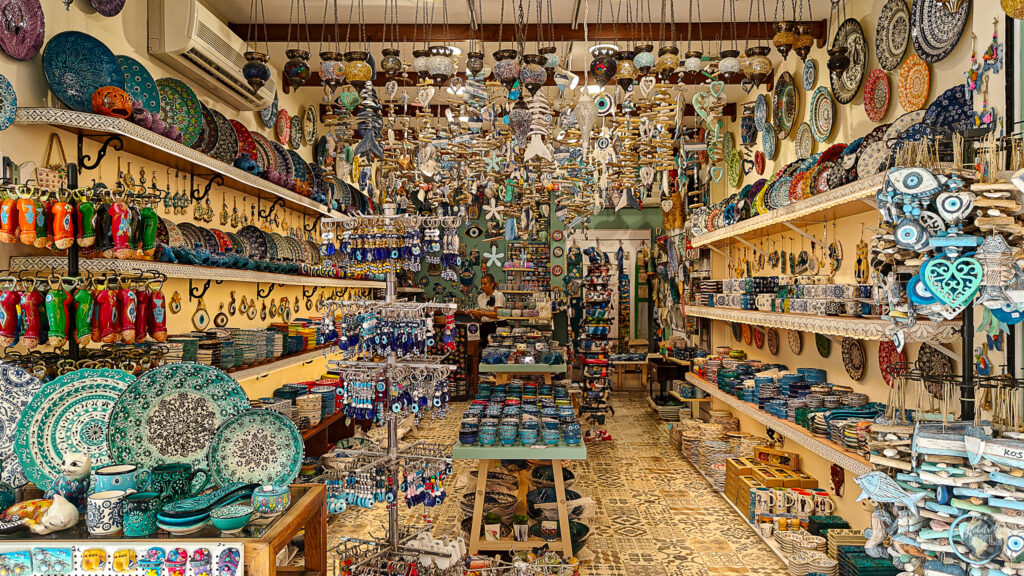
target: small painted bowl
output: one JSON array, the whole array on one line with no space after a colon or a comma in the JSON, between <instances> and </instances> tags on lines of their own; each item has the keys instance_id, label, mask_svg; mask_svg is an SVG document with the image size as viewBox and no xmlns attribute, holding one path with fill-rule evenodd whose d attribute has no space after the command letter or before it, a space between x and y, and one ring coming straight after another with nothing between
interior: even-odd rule
<instances>
[{"instance_id":1,"label":"small painted bowl","mask_svg":"<svg viewBox=\"0 0 1024 576\"><path fill-rule=\"evenodd\" d=\"M290 490L287 485L283 486L264 485L256 488L253 492L252 499L252 507L255 513L267 516L274 516L282 514L286 511L290 504Z\"/></svg>"},{"instance_id":2,"label":"small painted bowl","mask_svg":"<svg viewBox=\"0 0 1024 576\"><path fill-rule=\"evenodd\" d=\"M241 529L247 525L254 513L253 507L245 505L236 504L217 508L210 512L210 518L213 525L223 532L233 532Z\"/></svg>"}]
</instances>

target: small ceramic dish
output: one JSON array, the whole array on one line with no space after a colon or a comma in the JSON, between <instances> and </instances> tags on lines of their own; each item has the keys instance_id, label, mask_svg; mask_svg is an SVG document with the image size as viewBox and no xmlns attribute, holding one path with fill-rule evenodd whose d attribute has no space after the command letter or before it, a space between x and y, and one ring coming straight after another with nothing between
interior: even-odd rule
<instances>
[{"instance_id":1,"label":"small ceramic dish","mask_svg":"<svg viewBox=\"0 0 1024 576\"><path fill-rule=\"evenodd\" d=\"M214 509L210 514L211 523L217 528L223 532L232 532L240 530L246 526L254 514L253 507L246 505L230 505Z\"/></svg>"}]
</instances>

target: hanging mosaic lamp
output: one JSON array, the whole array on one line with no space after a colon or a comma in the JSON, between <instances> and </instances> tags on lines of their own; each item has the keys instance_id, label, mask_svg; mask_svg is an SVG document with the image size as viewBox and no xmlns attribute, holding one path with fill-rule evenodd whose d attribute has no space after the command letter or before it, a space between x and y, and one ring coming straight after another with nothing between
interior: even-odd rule
<instances>
[{"instance_id":1,"label":"hanging mosaic lamp","mask_svg":"<svg viewBox=\"0 0 1024 576\"><path fill-rule=\"evenodd\" d=\"M428 49L418 49L413 51L414 59L412 63L412 68L422 80L423 79L429 76L428 69L428 64L430 53Z\"/></svg>"},{"instance_id":2,"label":"hanging mosaic lamp","mask_svg":"<svg viewBox=\"0 0 1024 576\"><path fill-rule=\"evenodd\" d=\"M513 131L517 141L521 144L525 143L530 127L532 119L532 114L523 99L519 98L509 113L509 124Z\"/></svg>"},{"instance_id":3,"label":"hanging mosaic lamp","mask_svg":"<svg viewBox=\"0 0 1024 576\"><path fill-rule=\"evenodd\" d=\"M679 49L674 46L664 46L659 49L657 61L654 68L656 72L662 79L667 81L671 74L678 68L680 63L679 54Z\"/></svg>"},{"instance_id":4,"label":"hanging mosaic lamp","mask_svg":"<svg viewBox=\"0 0 1024 576\"><path fill-rule=\"evenodd\" d=\"M529 54L523 56L524 65L521 67L520 76L519 75L521 85L529 91L532 97L547 80L547 72L543 66L545 59L543 56L536 54Z\"/></svg>"},{"instance_id":5,"label":"hanging mosaic lamp","mask_svg":"<svg viewBox=\"0 0 1024 576\"><path fill-rule=\"evenodd\" d=\"M745 49L746 58L742 67L744 75L755 86L760 86L773 71L773 65L771 61L768 57L771 51L768 46L756 46Z\"/></svg>"},{"instance_id":6,"label":"hanging mosaic lamp","mask_svg":"<svg viewBox=\"0 0 1024 576\"><path fill-rule=\"evenodd\" d=\"M591 73L599 86L605 86L611 81L617 70L617 64L614 56L616 52L615 49L608 46L595 46L589 50L593 57L590 67Z\"/></svg>"},{"instance_id":7,"label":"hanging mosaic lamp","mask_svg":"<svg viewBox=\"0 0 1024 576\"><path fill-rule=\"evenodd\" d=\"M1024 19L1024 3L1020 0L1001 0L1001 6L1005 13L1010 17L1017 20Z\"/></svg>"},{"instance_id":8,"label":"hanging mosaic lamp","mask_svg":"<svg viewBox=\"0 0 1024 576\"><path fill-rule=\"evenodd\" d=\"M701 72L704 68L703 56L703 52L699 50L692 50L685 53L685 59L683 65L685 71L689 73L694 74Z\"/></svg>"},{"instance_id":9,"label":"hanging mosaic lamp","mask_svg":"<svg viewBox=\"0 0 1024 576\"><path fill-rule=\"evenodd\" d=\"M319 54L321 59L320 72L321 81L322 85L334 90L338 88L343 84L345 76L345 64L341 53L332 51L324 51Z\"/></svg>"},{"instance_id":10,"label":"hanging mosaic lamp","mask_svg":"<svg viewBox=\"0 0 1024 576\"><path fill-rule=\"evenodd\" d=\"M269 60L269 56L265 53L257 51L247 51L244 55L246 62L242 69L243 75L252 89L254 93L259 91L271 77L271 71L267 64Z\"/></svg>"},{"instance_id":11,"label":"hanging mosaic lamp","mask_svg":"<svg viewBox=\"0 0 1024 576\"><path fill-rule=\"evenodd\" d=\"M597 106L592 97L587 90L581 90L580 94L574 109L574 115L582 133L586 139L598 117L598 111Z\"/></svg>"},{"instance_id":12,"label":"hanging mosaic lamp","mask_svg":"<svg viewBox=\"0 0 1024 576\"><path fill-rule=\"evenodd\" d=\"M309 51L298 49L288 49L285 54L288 59L284 66L283 73L286 82L294 89L303 86L311 74L311 69L308 61L310 57Z\"/></svg>"},{"instance_id":13,"label":"hanging mosaic lamp","mask_svg":"<svg viewBox=\"0 0 1024 576\"><path fill-rule=\"evenodd\" d=\"M452 58L453 50L447 46L430 46L429 51L430 55L427 62L427 71L433 81L439 85L441 85L448 81L455 73L455 64Z\"/></svg>"},{"instance_id":14,"label":"hanging mosaic lamp","mask_svg":"<svg viewBox=\"0 0 1024 576\"><path fill-rule=\"evenodd\" d=\"M832 73L841 74L850 66L851 61L845 46L834 46L826 50L829 56L827 67Z\"/></svg>"},{"instance_id":15,"label":"hanging mosaic lamp","mask_svg":"<svg viewBox=\"0 0 1024 576\"><path fill-rule=\"evenodd\" d=\"M484 69L484 56L482 52L467 52L467 60L466 67L468 72L475 77Z\"/></svg>"},{"instance_id":16,"label":"hanging mosaic lamp","mask_svg":"<svg viewBox=\"0 0 1024 576\"><path fill-rule=\"evenodd\" d=\"M639 73L633 62L633 51L623 50L615 53L616 68L616 72L612 79L625 91L628 92L632 86Z\"/></svg>"},{"instance_id":17,"label":"hanging mosaic lamp","mask_svg":"<svg viewBox=\"0 0 1024 576\"><path fill-rule=\"evenodd\" d=\"M775 27L776 33L771 41L785 61L788 55L793 48L797 39L797 35L792 25L786 22L776 22Z\"/></svg>"},{"instance_id":18,"label":"hanging mosaic lamp","mask_svg":"<svg viewBox=\"0 0 1024 576\"><path fill-rule=\"evenodd\" d=\"M383 57L380 64L381 68L386 74L389 77L394 77L400 74L403 68L402 62L400 58L400 50L392 48L386 48L381 51Z\"/></svg>"},{"instance_id":19,"label":"hanging mosaic lamp","mask_svg":"<svg viewBox=\"0 0 1024 576\"><path fill-rule=\"evenodd\" d=\"M520 67L517 59L518 55L518 51L511 49L503 49L492 53L496 61L492 73L494 76L507 90L511 91L518 80L520 75Z\"/></svg>"},{"instance_id":20,"label":"hanging mosaic lamp","mask_svg":"<svg viewBox=\"0 0 1024 576\"><path fill-rule=\"evenodd\" d=\"M635 48L632 62L639 71L641 75L646 75L655 66L655 58L653 52L653 45L648 44L646 45L640 45Z\"/></svg>"},{"instance_id":21,"label":"hanging mosaic lamp","mask_svg":"<svg viewBox=\"0 0 1024 576\"><path fill-rule=\"evenodd\" d=\"M346 66L345 73L348 83L354 87L357 91L361 91L366 84L372 80L373 69L366 60L368 53L363 51L350 51L345 54Z\"/></svg>"},{"instance_id":22,"label":"hanging mosaic lamp","mask_svg":"<svg viewBox=\"0 0 1024 576\"><path fill-rule=\"evenodd\" d=\"M560 59L557 53L557 48L553 46L540 48L539 53L546 60L542 63L543 67L547 70L550 75L560 63Z\"/></svg>"},{"instance_id":23,"label":"hanging mosaic lamp","mask_svg":"<svg viewBox=\"0 0 1024 576\"><path fill-rule=\"evenodd\" d=\"M727 81L741 71L741 64L738 58L739 50L729 50L725 50L720 53L720 59L718 65L718 70L721 77Z\"/></svg>"},{"instance_id":24,"label":"hanging mosaic lamp","mask_svg":"<svg viewBox=\"0 0 1024 576\"><path fill-rule=\"evenodd\" d=\"M795 28L798 37L794 43L793 50L801 59L801 61L805 61L809 54L815 42L815 38L810 34L811 30L811 26L807 24L798 24Z\"/></svg>"}]
</instances>

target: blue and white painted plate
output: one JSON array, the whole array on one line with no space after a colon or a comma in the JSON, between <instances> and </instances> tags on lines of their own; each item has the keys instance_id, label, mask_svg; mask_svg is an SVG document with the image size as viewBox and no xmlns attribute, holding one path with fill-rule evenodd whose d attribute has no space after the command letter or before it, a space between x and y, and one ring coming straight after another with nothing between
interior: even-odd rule
<instances>
[{"instance_id":1,"label":"blue and white painted plate","mask_svg":"<svg viewBox=\"0 0 1024 576\"><path fill-rule=\"evenodd\" d=\"M817 78L817 67L816 60L810 58L805 61L802 72L802 85L805 91L809 92L814 89Z\"/></svg>"},{"instance_id":2,"label":"blue and white painted plate","mask_svg":"<svg viewBox=\"0 0 1024 576\"><path fill-rule=\"evenodd\" d=\"M26 478L14 448L18 420L25 408L44 383L23 368L10 364L0 364L0 389L4 390L0 397L0 461L3 465L0 480L15 487L20 487L26 483Z\"/></svg>"},{"instance_id":3,"label":"blue and white painted plate","mask_svg":"<svg viewBox=\"0 0 1024 576\"><path fill-rule=\"evenodd\" d=\"M94 37L84 33L75 31L66 31L53 36L46 45L43 52L43 71L50 90L66 105L74 110L84 112L93 112L91 98L94 92L101 87L112 86L123 89L125 86L123 72L114 55L103 43Z\"/></svg>"},{"instance_id":4,"label":"blue and white painted plate","mask_svg":"<svg viewBox=\"0 0 1024 576\"><path fill-rule=\"evenodd\" d=\"M304 450L301 433L290 419L274 410L252 409L232 417L217 430L209 449L209 469L217 485L226 485L232 482L257 483L261 485L288 485L297 477L301 467Z\"/></svg>"},{"instance_id":5,"label":"blue and white painted plate","mask_svg":"<svg viewBox=\"0 0 1024 576\"><path fill-rule=\"evenodd\" d=\"M274 99L271 105L259 112L261 120L265 128L273 129L275 125L278 112L278 97L276 93Z\"/></svg>"},{"instance_id":6,"label":"blue and white painted plate","mask_svg":"<svg viewBox=\"0 0 1024 576\"><path fill-rule=\"evenodd\" d=\"M6 77L0 74L0 131L5 130L13 124L17 109L17 95L11 84Z\"/></svg>"},{"instance_id":7,"label":"blue and white painted plate","mask_svg":"<svg viewBox=\"0 0 1024 576\"><path fill-rule=\"evenodd\" d=\"M160 114L160 95L155 81L144 65L129 56L119 54L116 58L123 74L126 92L136 101L141 102L144 109L155 114Z\"/></svg>"}]
</instances>

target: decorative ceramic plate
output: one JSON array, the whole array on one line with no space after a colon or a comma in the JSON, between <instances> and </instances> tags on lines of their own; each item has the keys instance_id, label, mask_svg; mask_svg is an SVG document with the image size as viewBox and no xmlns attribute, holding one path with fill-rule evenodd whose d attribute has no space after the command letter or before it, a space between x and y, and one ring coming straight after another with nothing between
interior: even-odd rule
<instances>
[{"instance_id":1,"label":"decorative ceramic plate","mask_svg":"<svg viewBox=\"0 0 1024 576\"><path fill-rule=\"evenodd\" d=\"M752 330L751 326L747 324L742 324L741 329L743 342L749 346L752 342Z\"/></svg>"},{"instance_id":2,"label":"decorative ceramic plate","mask_svg":"<svg viewBox=\"0 0 1024 576\"><path fill-rule=\"evenodd\" d=\"M802 71L802 85L805 91L809 92L814 89L817 79L817 64L815 59L809 58L804 63Z\"/></svg>"},{"instance_id":3,"label":"decorative ceramic plate","mask_svg":"<svg viewBox=\"0 0 1024 576\"><path fill-rule=\"evenodd\" d=\"M788 342L791 350L794 355L799 355L802 350L802 333L795 330L788 330L787 335Z\"/></svg>"},{"instance_id":4,"label":"decorative ceramic plate","mask_svg":"<svg viewBox=\"0 0 1024 576\"><path fill-rule=\"evenodd\" d=\"M123 73L126 92L136 101L141 102L144 109L150 112L159 114L160 108L160 96L155 81L143 64L127 55L117 55L116 59Z\"/></svg>"},{"instance_id":5,"label":"decorative ceramic plate","mask_svg":"<svg viewBox=\"0 0 1024 576\"><path fill-rule=\"evenodd\" d=\"M743 333L743 326L739 323L733 322L731 325L731 329L733 337L736 342L741 342Z\"/></svg>"},{"instance_id":6,"label":"decorative ceramic plate","mask_svg":"<svg viewBox=\"0 0 1024 576\"><path fill-rule=\"evenodd\" d=\"M897 87L899 103L905 112L912 112L923 108L927 100L930 89L930 71L927 63L916 54L912 54L904 62L900 68Z\"/></svg>"},{"instance_id":7,"label":"decorative ceramic plate","mask_svg":"<svg viewBox=\"0 0 1024 576\"><path fill-rule=\"evenodd\" d=\"M210 108L218 126L218 138L213 149L209 155L214 158L231 166L238 155L238 140L235 130L225 116L220 112Z\"/></svg>"},{"instance_id":8,"label":"decorative ceramic plate","mask_svg":"<svg viewBox=\"0 0 1024 576\"><path fill-rule=\"evenodd\" d=\"M283 174L289 179L294 179L294 168L290 157L286 148L282 145L276 142L269 142L276 155L276 161L277 171Z\"/></svg>"},{"instance_id":9,"label":"decorative ceramic plate","mask_svg":"<svg viewBox=\"0 0 1024 576\"><path fill-rule=\"evenodd\" d=\"M766 339L769 351L772 355L777 355L779 351L779 338L778 331L774 328L767 328L765 338Z\"/></svg>"},{"instance_id":10,"label":"decorative ceramic plate","mask_svg":"<svg viewBox=\"0 0 1024 576\"><path fill-rule=\"evenodd\" d=\"M274 101L266 109L260 110L259 115L265 128L274 128L278 114L278 95L275 93Z\"/></svg>"},{"instance_id":11,"label":"decorative ceramic plate","mask_svg":"<svg viewBox=\"0 0 1024 576\"><path fill-rule=\"evenodd\" d=\"M288 144L292 149L297 149L301 147L303 139L302 120L298 115L291 116Z\"/></svg>"},{"instance_id":12,"label":"decorative ceramic plate","mask_svg":"<svg viewBox=\"0 0 1024 576\"><path fill-rule=\"evenodd\" d=\"M891 365L906 363L906 351L898 351L894 343L890 340L884 340L879 343L878 356L879 366L883 379L887 385L892 386L892 376L897 373L895 370L887 367Z\"/></svg>"},{"instance_id":13,"label":"decorative ceramic plate","mask_svg":"<svg viewBox=\"0 0 1024 576\"><path fill-rule=\"evenodd\" d=\"M318 114L316 106L307 106L302 119L302 126L303 140L305 144L311 146L316 142L318 135Z\"/></svg>"},{"instance_id":14,"label":"decorative ceramic plate","mask_svg":"<svg viewBox=\"0 0 1024 576\"><path fill-rule=\"evenodd\" d=\"M792 75L788 71L780 74L776 81L775 89L773 97L773 114L774 126L779 138L784 139L788 138L793 128L799 106L799 98Z\"/></svg>"},{"instance_id":15,"label":"decorative ceramic plate","mask_svg":"<svg viewBox=\"0 0 1024 576\"><path fill-rule=\"evenodd\" d=\"M843 338L842 343L842 355L844 367L851 379L858 381L863 378L866 364L866 355L862 344L859 340L852 338Z\"/></svg>"},{"instance_id":16,"label":"decorative ceramic plate","mask_svg":"<svg viewBox=\"0 0 1024 576\"><path fill-rule=\"evenodd\" d=\"M228 419L250 408L247 396L238 383L222 371L198 363L176 363L159 367L143 374L121 395L111 413L109 440L111 456L118 462L129 462L147 468L166 463L184 463L200 468L206 465L208 449L218 428Z\"/></svg>"},{"instance_id":17,"label":"decorative ceramic plate","mask_svg":"<svg viewBox=\"0 0 1024 576\"><path fill-rule=\"evenodd\" d=\"M257 155L255 142L251 134L245 126L240 122L236 120L228 120L235 132L236 138L238 145L238 155L246 154L255 161Z\"/></svg>"},{"instance_id":18,"label":"decorative ceramic plate","mask_svg":"<svg viewBox=\"0 0 1024 576\"><path fill-rule=\"evenodd\" d=\"M886 166L890 155L890 150L884 141L876 141L862 147L857 162L857 177L864 178L882 171Z\"/></svg>"},{"instance_id":19,"label":"decorative ceramic plate","mask_svg":"<svg viewBox=\"0 0 1024 576\"><path fill-rule=\"evenodd\" d=\"M119 370L80 369L57 378L43 385L28 404L18 422L15 447L26 478L44 491L61 472L60 465L63 455L70 452L82 452L90 454L93 469L114 462L135 462L131 460L118 460L109 452L107 443L108 425L115 404L121 395L135 380L134 376Z\"/></svg>"},{"instance_id":20,"label":"decorative ceramic plate","mask_svg":"<svg viewBox=\"0 0 1024 576\"><path fill-rule=\"evenodd\" d=\"M885 115L888 109L890 98L889 78L883 69L874 69L868 75L864 91L864 103L865 111L870 120L874 122L879 122Z\"/></svg>"},{"instance_id":21,"label":"decorative ceramic plate","mask_svg":"<svg viewBox=\"0 0 1024 576\"><path fill-rule=\"evenodd\" d=\"M17 107L17 95L10 82L2 75L0 75L0 131L5 130L13 124L16 115Z\"/></svg>"},{"instance_id":22,"label":"decorative ceramic plate","mask_svg":"<svg viewBox=\"0 0 1024 576\"><path fill-rule=\"evenodd\" d=\"M0 364L0 388L4 392L0 396L0 461L3 465L0 480L14 487L20 487L27 481L14 448L18 420L33 397L43 385L41 380L21 367L11 364Z\"/></svg>"},{"instance_id":23,"label":"decorative ceramic plate","mask_svg":"<svg viewBox=\"0 0 1024 576\"><path fill-rule=\"evenodd\" d=\"M257 483L261 485L288 485L296 478L301 467L304 451L302 435L292 421L275 410L252 409L232 417L217 429L209 448L209 469L216 484L222 486L234 482Z\"/></svg>"},{"instance_id":24,"label":"decorative ceramic plate","mask_svg":"<svg viewBox=\"0 0 1024 576\"><path fill-rule=\"evenodd\" d=\"M867 58L867 46L860 22L853 17L843 22L838 29L832 45L846 47L850 63L849 67L841 74L833 72L830 75L833 95L840 104L847 104L853 100L859 90L865 73Z\"/></svg>"},{"instance_id":25,"label":"decorative ceramic plate","mask_svg":"<svg viewBox=\"0 0 1024 576\"><path fill-rule=\"evenodd\" d=\"M754 327L752 330L752 334L754 346L758 349L762 349L764 345L765 337L763 329Z\"/></svg>"},{"instance_id":26,"label":"decorative ceramic plate","mask_svg":"<svg viewBox=\"0 0 1024 576\"><path fill-rule=\"evenodd\" d=\"M192 148L208 155L213 151L218 135L219 130L216 118L210 108L200 102L200 109L202 116L202 123L200 131L196 141L192 144Z\"/></svg>"},{"instance_id":27,"label":"decorative ceramic plate","mask_svg":"<svg viewBox=\"0 0 1024 576\"><path fill-rule=\"evenodd\" d=\"M887 147L891 148L899 136L913 126L920 123L925 118L926 110L918 110L916 111L907 113L902 115L889 125L882 137L882 141Z\"/></svg>"},{"instance_id":28,"label":"decorative ceramic plate","mask_svg":"<svg viewBox=\"0 0 1024 576\"><path fill-rule=\"evenodd\" d=\"M795 142L795 151L798 158L808 158L813 152L814 138L811 127L807 122L800 124L796 131Z\"/></svg>"},{"instance_id":29,"label":"decorative ceramic plate","mask_svg":"<svg viewBox=\"0 0 1024 576\"><path fill-rule=\"evenodd\" d=\"M777 139L775 131L771 124L766 123L762 135L762 149L767 160L774 160L776 154L777 144Z\"/></svg>"},{"instance_id":30,"label":"decorative ceramic plate","mask_svg":"<svg viewBox=\"0 0 1024 576\"><path fill-rule=\"evenodd\" d=\"M921 371L922 375L926 378L930 376L947 376L953 374L953 369L952 360L945 354L937 350L925 341L920 347L917 360L915 364L917 369ZM944 393L942 385L936 382L932 382L925 380L925 387L932 395L938 399L943 399Z\"/></svg>"},{"instance_id":31,"label":"decorative ceramic plate","mask_svg":"<svg viewBox=\"0 0 1024 576\"><path fill-rule=\"evenodd\" d=\"M932 0L913 0L910 19L910 33L916 53L925 61L932 64L940 62L950 55L962 37L972 10L972 0L964 0L955 13L951 13L946 7L946 3Z\"/></svg>"},{"instance_id":32,"label":"decorative ceramic plate","mask_svg":"<svg viewBox=\"0 0 1024 576\"><path fill-rule=\"evenodd\" d=\"M40 0L0 0L0 49L14 60L25 61L33 59L38 53L43 44L45 33L45 19Z\"/></svg>"},{"instance_id":33,"label":"decorative ceramic plate","mask_svg":"<svg viewBox=\"0 0 1024 576\"><path fill-rule=\"evenodd\" d=\"M828 88L823 85L814 90L811 100L810 107L810 125L815 140L819 142L823 142L827 140L831 134L834 121L835 110L832 97Z\"/></svg>"},{"instance_id":34,"label":"decorative ceramic plate","mask_svg":"<svg viewBox=\"0 0 1024 576\"><path fill-rule=\"evenodd\" d=\"M895 70L902 60L909 42L910 26L910 13L907 7L906 0L888 0L882 8L878 18L875 37L876 56L882 69L889 71Z\"/></svg>"},{"instance_id":35,"label":"decorative ceramic plate","mask_svg":"<svg viewBox=\"0 0 1024 576\"><path fill-rule=\"evenodd\" d=\"M729 184L734 188L738 187L743 178L742 158L739 152L734 148L729 150L726 156L728 177Z\"/></svg>"},{"instance_id":36,"label":"decorative ceramic plate","mask_svg":"<svg viewBox=\"0 0 1024 576\"><path fill-rule=\"evenodd\" d=\"M276 140L281 144L288 145L291 129L291 117L286 109L279 109L274 126Z\"/></svg>"},{"instance_id":37,"label":"decorative ceramic plate","mask_svg":"<svg viewBox=\"0 0 1024 576\"><path fill-rule=\"evenodd\" d=\"M271 141L261 134L257 132L251 132L261 157L258 161L264 170L276 170L277 166L277 156Z\"/></svg>"},{"instance_id":38,"label":"decorative ceramic plate","mask_svg":"<svg viewBox=\"0 0 1024 576\"><path fill-rule=\"evenodd\" d=\"M189 86L176 78L167 77L156 80L160 96L161 111L159 116L166 122L177 127L183 137L183 144L191 147L198 138L202 124L202 114L198 98Z\"/></svg>"},{"instance_id":39,"label":"decorative ceramic plate","mask_svg":"<svg viewBox=\"0 0 1024 576\"><path fill-rule=\"evenodd\" d=\"M759 94L755 100L754 111L754 123L758 131L763 131L768 122L768 107L767 100L764 94Z\"/></svg>"},{"instance_id":40,"label":"decorative ceramic plate","mask_svg":"<svg viewBox=\"0 0 1024 576\"><path fill-rule=\"evenodd\" d=\"M820 334L815 334L815 345L819 355L823 358L829 358L831 351L831 340L827 336Z\"/></svg>"},{"instance_id":41,"label":"decorative ceramic plate","mask_svg":"<svg viewBox=\"0 0 1024 576\"><path fill-rule=\"evenodd\" d=\"M92 95L99 87L112 86L124 89L124 76L113 53L99 40L87 34L75 31L66 31L56 35L48 41L43 52L43 71L50 89L65 105L74 110L84 112L93 112L91 100Z\"/></svg>"},{"instance_id":42,"label":"decorative ceramic plate","mask_svg":"<svg viewBox=\"0 0 1024 576\"><path fill-rule=\"evenodd\" d=\"M963 86L959 84L946 90L929 105L922 122L930 126L938 126L951 128L958 131L974 127L973 93L963 89Z\"/></svg>"},{"instance_id":43,"label":"decorative ceramic plate","mask_svg":"<svg viewBox=\"0 0 1024 576\"><path fill-rule=\"evenodd\" d=\"M108 17L113 17L119 14L123 9L126 0L91 0L91 4L96 11L103 16Z\"/></svg>"}]
</instances>

